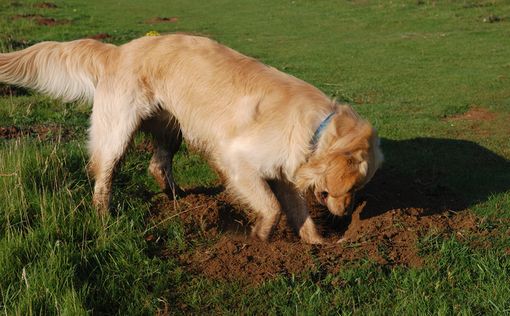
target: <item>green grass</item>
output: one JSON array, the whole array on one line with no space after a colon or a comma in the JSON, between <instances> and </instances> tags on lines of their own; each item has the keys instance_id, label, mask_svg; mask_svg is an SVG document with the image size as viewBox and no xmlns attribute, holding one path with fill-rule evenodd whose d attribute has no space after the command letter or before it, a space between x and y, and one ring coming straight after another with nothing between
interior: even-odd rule
<instances>
[{"instance_id":1,"label":"green grass","mask_svg":"<svg viewBox=\"0 0 510 316\"><path fill-rule=\"evenodd\" d=\"M510 101L510 4L504 0L436 1L182 1L56 1L57 9L34 8L35 1L0 0L0 52L16 49L44 40L70 40L101 33L111 34L107 41L119 44L155 30L161 33L179 31L206 34L236 49L312 83L330 95L349 102L379 129L386 155L386 170L398 170L402 177L411 179L419 172L439 172L438 183L465 198L470 209L501 233L486 237L491 247L477 247L465 239L428 237L420 241L426 263L423 268L385 267L368 261L349 264L337 274L321 275L308 271L298 275L278 278L257 286L214 281L186 272L174 256L164 260L152 255L145 238L150 232L165 237L170 251L193 251L194 243L185 240L183 224L176 218L154 228L147 221L151 200L146 197L158 190L146 171L149 155L138 149L128 155L117 177L113 202L114 215L101 223L91 206L92 184L86 173L86 132L90 107L80 104L64 104L30 92L20 97L0 97L0 126L27 127L50 123L77 131L70 139L59 140L28 137L0 141L0 312L7 314L153 314L167 305L171 313L260 314L510 314L510 265L508 228L497 219L510 217L510 145L509 141ZM217 185L217 177L198 156L183 149L176 160L177 181L186 187ZM491 122L451 121L446 117L463 113L473 106L486 108L496 116ZM38 14L72 22L51 27L39 26L32 20L11 18L23 14ZM155 16L178 17L178 23L148 25L143 22ZM492 14L503 20L492 24L482 21Z\"/></svg>"}]
</instances>

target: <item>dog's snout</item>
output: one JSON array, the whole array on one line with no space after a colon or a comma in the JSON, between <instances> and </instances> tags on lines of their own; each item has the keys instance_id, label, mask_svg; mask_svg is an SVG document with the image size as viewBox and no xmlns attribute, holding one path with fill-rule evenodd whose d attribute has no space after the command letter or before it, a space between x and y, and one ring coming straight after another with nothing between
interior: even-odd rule
<instances>
[{"instance_id":1,"label":"dog's snout","mask_svg":"<svg viewBox=\"0 0 510 316\"><path fill-rule=\"evenodd\" d=\"M338 216L345 216L350 215L353 213L355 206L355 193L348 193L337 198L330 196L327 199L325 204L328 208L330 212Z\"/></svg>"}]
</instances>

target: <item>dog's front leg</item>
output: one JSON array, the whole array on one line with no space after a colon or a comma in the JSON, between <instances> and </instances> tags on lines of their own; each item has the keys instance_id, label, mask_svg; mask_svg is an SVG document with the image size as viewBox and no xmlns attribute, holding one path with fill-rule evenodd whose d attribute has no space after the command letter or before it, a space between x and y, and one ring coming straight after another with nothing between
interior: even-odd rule
<instances>
[{"instance_id":1,"label":"dog's front leg","mask_svg":"<svg viewBox=\"0 0 510 316\"><path fill-rule=\"evenodd\" d=\"M274 228L280 220L281 214L281 208L279 203L269 186L267 182L254 171L243 169L243 171L234 174L226 172L225 175L227 178L229 188L240 197L243 201L247 202L252 209L257 213L258 217L256 222L252 230L252 236L257 237L264 241L268 240Z\"/></svg>"},{"instance_id":2,"label":"dog's front leg","mask_svg":"<svg viewBox=\"0 0 510 316\"><path fill-rule=\"evenodd\" d=\"M293 184L283 180L275 180L270 182L270 185L274 192L282 207L283 212L286 214L288 223L299 235L304 242L311 244L321 244L325 242L317 231L315 224L309 214L304 198L297 191Z\"/></svg>"}]
</instances>

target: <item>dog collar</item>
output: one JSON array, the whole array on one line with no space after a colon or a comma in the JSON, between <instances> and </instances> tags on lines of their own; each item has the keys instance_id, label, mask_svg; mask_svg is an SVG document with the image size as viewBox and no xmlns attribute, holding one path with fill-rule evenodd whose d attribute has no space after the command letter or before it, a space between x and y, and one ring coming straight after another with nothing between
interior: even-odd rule
<instances>
[{"instance_id":1,"label":"dog collar","mask_svg":"<svg viewBox=\"0 0 510 316\"><path fill-rule=\"evenodd\" d=\"M336 112L332 112L321 122L319 126L316 130L312 138L311 143L314 149L316 148L319 140L323 132L326 127L330 122L333 116Z\"/></svg>"}]
</instances>

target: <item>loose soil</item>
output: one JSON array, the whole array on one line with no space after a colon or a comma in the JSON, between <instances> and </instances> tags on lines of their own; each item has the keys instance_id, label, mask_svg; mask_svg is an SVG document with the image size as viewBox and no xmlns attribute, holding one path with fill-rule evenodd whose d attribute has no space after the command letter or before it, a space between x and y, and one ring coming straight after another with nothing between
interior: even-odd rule
<instances>
[{"instance_id":1,"label":"loose soil","mask_svg":"<svg viewBox=\"0 0 510 316\"><path fill-rule=\"evenodd\" d=\"M450 135L456 135L465 138L465 134L473 135L475 138L482 139L491 136L508 135L510 132L510 127L507 122L510 120L510 113L496 113L482 107L474 106L464 113L446 117L445 121L451 124L453 128ZM466 129L470 131L466 134Z\"/></svg>"},{"instance_id":2,"label":"loose soil","mask_svg":"<svg viewBox=\"0 0 510 316\"><path fill-rule=\"evenodd\" d=\"M88 38L98 40L108 39L112 37L110 34L106 33L99 33L97 34L91 35L86 38Z\"/></svg>"},{"instance_id":3,"label":"loose soil","mask_svg":"<svg viewBox=\"0 0 510 316\"><path fill-rule=\"evenodd\" d=\"M426 238L449 238L453 235L461 239L466 236L483 235L489 232L479 229L481 219L462 209L463 203L456 204L451 200L457 198L447 191L435 192L435 198L425 195L417 188L420 184L406 184L393 180L387 180L387 174L375 178L358 199L357 206L351 218L338 218L333 216L310 195L307 199L313 217L329 244L313 246L302 243L286 224L283 216L270 242L261 242L250 237L250 227L254 220L247 207L237 203L221 188L197 190L183 198L175 201L161 195L154 200L149 220L154 225L162 225L178 217L183 222L186 241L196 245L191 252L171 252L166 246L165 237L146 236L152 253L162 258L178 256L182 264L192 273L200 274L212 279L240 281L250 283L259 283L277 276L295 274L310 271L321 274L338 272L345 265L357 264L362 260L370 260L382 265L419 267L425 263L421 253L428 251L420 246L420 241ZM409 207L393 207L403 204Z\"/></svg>"},{"instance_id":4,"label":"loose soil","mask_svg":"<svg viewBox=\"0 0 510 316\"><path fill-rule=\"evenodd\" d=\"M36 22L37 24L47 26L52 26L59 25L68 24L72 21L66 19L58 20L54 18L49 17L45 17L37 14L24 14L22 15L17 15L13 16L14 21L15 20L20 19L30 19Z\"/></svg>"},{"instance_id":5,"label":"loose soil","mask_svg":"<svg viewBox=\"0 0 510 316\"><path fill-rule=\"evenodd\" d=\"M74 130L57 125L51 124L49 125L35 125L27 127L9 126L0 126L0 139L10 139L19 138L24 136L28 136L37 138L43 140L65 140L71 138L75 134Z\"/></svg>"},{"instance_id":6,"label":"loose soil","mask_svg":"<svg viewBox=\"0 0 510 316\"><path fill-rule=\"evenodd\" d=\"M462 114L452 116L448 118L451 121L463 121L461 120L468 121L491 121L495 119L496 115L492 112L487 109L480 107L471 107L468 111Z\"/></svg>"},{"instance_id":7,"label":"loose soil","mask_svg":"<svg viewBox=\"0 0 510 316\"><path fill-rule=\"evenodd\" d=\"M7 48L8 51L13 50L18 50L26 48L36 43L25 39L21 39L15 38L10 35L0 35L0 38L4 43ZM2 85L1 83L0 86Z\"/></svg>"},{"instance_id":8,"label":"loose soil","mask_svg":"<svg viewBox=\"0 0 510 316\"><path fill-rule=\"evenodd\" d=\"M14 86L2 84L0 84L0 97L9 96L17 96L28 95L30 91L24 88Z\"/></svg>"},{"instance_id":9,"label":"loose soil","mask_svg":"<svg viewBox=\"0 0 510 316\"><path fill-rule=\"evenodd\" d=\"M178 22L179 18L177 17L155 17L148 19L144 22L147 24L151 24L168 23L174 23Z\"/></svg>"},{"instance_id":10,"label":"loose soil","mask_svg":"<svg viewBox=\"0 0 510 316\"><path fill-rule=\"evenodd\" d=\"M34 4L34 7L45 9L53 9L57 8L57 5L55 3L49 2L42 2Z\"/></svg>"}]
</instances>

